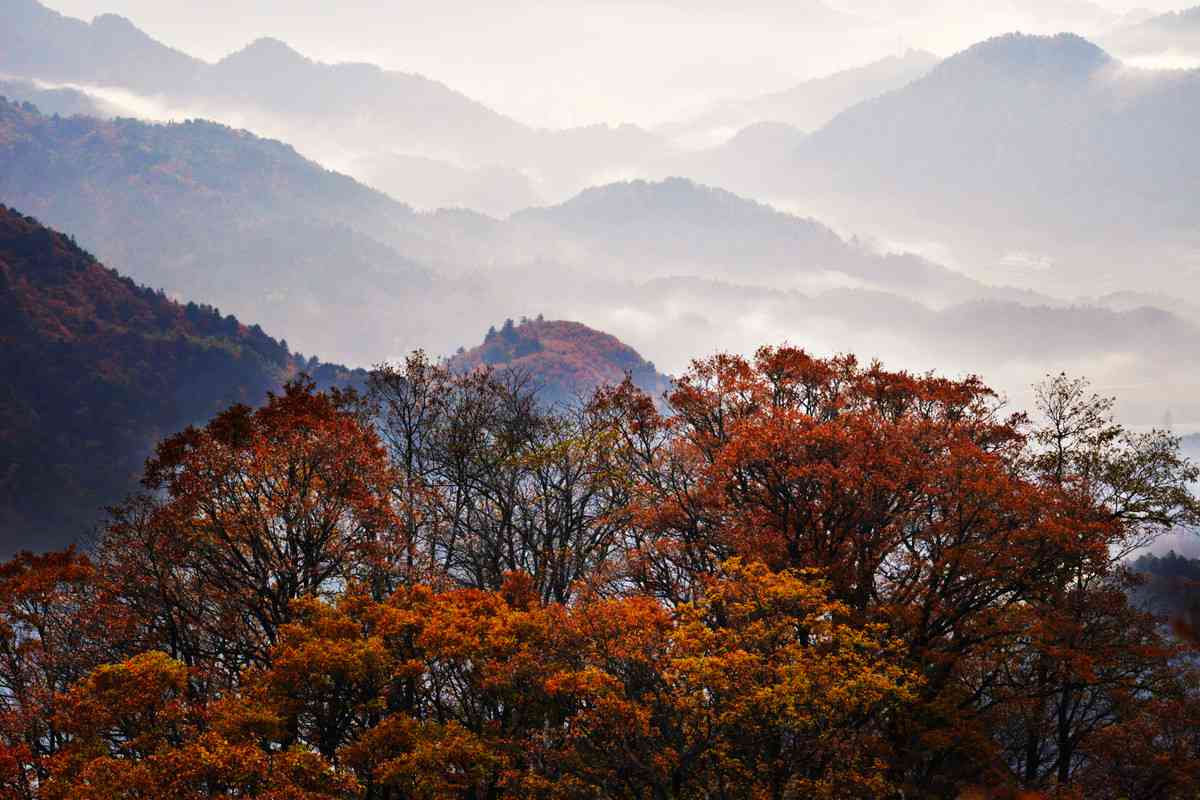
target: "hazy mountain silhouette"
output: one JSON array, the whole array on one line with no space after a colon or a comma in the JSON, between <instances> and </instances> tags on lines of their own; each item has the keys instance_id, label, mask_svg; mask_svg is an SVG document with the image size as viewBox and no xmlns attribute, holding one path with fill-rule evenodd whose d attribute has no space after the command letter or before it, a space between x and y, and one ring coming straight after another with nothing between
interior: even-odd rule
<instances>
[{"instance_id":1,"label":"hazy mountain silhouette","mask_svg":"<svg viewBox=\"0 0 1200 800\"><path fill-rule=\"evenodd\" d=\"M232 119L257 130L287 130L291 142L308 152L382 153L429 157L471 167L498 165L536 176L549 198L561 197L593 182L596 175L626 173L662 160L667 147L663 139L633 126L596 125L559 131L538 130L499 113L433 79L362 63L327 64L309 59L278 39L261 38L212 65L156 42L125 19L108 15L89 23L63 16L31 0L4 0L15 7L0 35L0 74L57 81L124 87L150 95L173 110L217 120Z\"/></svg>"},{"instance_id":2,"label":"hazy mountain silhouette","mask_svg":"<svg viewBox=\"0 0 1200 800\"><path fill-rule=\"evenodd\" d=\"M794 216L737 195L678 177L658 182L634 181L591 188L559 206L521 211L509 220L523 242L566 242L556 256L559 260L637 279L675 275L697 275L790 288L870 287L886 289L925 301L939 303L987 296L997 291L917 256L881 256L863 245L845 240L816 220Z\"/></svg>"},{"instance_id":3,"label":"hazy mountain silhouette","mask_svg":"<svg viewBox=\"0 0 1200 800\"><path fill-rule=\"evenodd\" d=\"M102 506L116 501L135 487L142 463L160 437L207 418L232 402L257 403L289 377L305 369L324 383L342 383L354 377L344 369L299 359L255 325L249 327L209 306L181 305L100 265L70 239L0 205L0 374L6 376L0 393L0 546L6 554L23 547L46 549L67 544L100 519Z\"/></svg>"},{"instance_id":4,"label":"hazy mountain silhouette","mask_svg":"<svg viewBox=\"0 0 1200 800\"><path fill-rule=\"evenodd\" d=\"M1088 41L1069 34L1050 38L1011 35L984 42L939 64L927 77L842 113L822 129L797 141L791 156L777 165L762 164L739 181L723 174L739 190L787 199L830 219L873 224L895 238L949 241L961 247L972 263L988 265L1011 253L1046 254L1055 270L1035 277L1070 293L1086 272L1091 286L1104 290L1132 288L1127 281L1172 280L1179 267L1168 256L1194 252L1198 244L1196 185L1200 185L1200 162L1191 155L1200 118L1200 72L1155 72L1128 68ZM1164 270L1157 275L1134 269L1151 251Z\"/></svg>"},{"instance_id":5,"label":"hazy mountain silhouette","mask_svg":"<svg viewBox=\"0 0 1200 800\"><path fill-rule=\"evenodd\" d=\"M813 131L825 125L839 113L859 103L904 86L929 72L940 60L928 52L910 50L902 56L891 56L864 66L803 82L788 89L739 101L723 103L687 121L664 126L659 131L683 143L710 145L727 140L739 131L755 123L768 122L782 123L803 131Z\"/></svg>"},{"instance_id":6,"label":"hazy mountain silhouette","mask_svg":"<svg viewBox=\"0 0 1200 800\"><path fill-rule=\"evenodd\" d=\"M396 298L429 285L430 275L396 248L419 235L411 232L416 216L408 207L298 156L290 147L211 123L152 125L126 119L52 118L11 103L0 103L0 198L72 233L108 263L119 263L133 277L183 297L203 297L243 316L252 315L275 330L315 328L331 307L358 305L359 313L344 320L350 334L371 324L371 310L381 296ZM331 344L325 338L310 345ZM358 355L346 350L337 357Z\"/></svg>"},{"instance_id":7,"label":"hazy mountain silhouette","mask_svg":"<svg viewBox=\"0 0 1200 800\"><path fill-rule=\"evenodd\" d=\"M1102 42L1107 48L1127 56L1156 54L1168 52L1200 54L1200 5L1189 9L1166 13L1135 24L1122 27L1103 37Z\"/></svg>"},{"instance_id":8,"label":"hazy mountain silhouette","mask_svg":"<svg viewBox=\"0 0 1200 800\"><path fill-rule=\"evenodd\" d=\"M231 108L247 114L259 110L294 123L319 125L327 136L341 138L346 144L377 146L385 144L393 150L415 148L431 154L475 154L484 149L502 152L519 146L521 139L532 134L524 126L433 80L418 75L385 70L373 65L357 63L327 64L310 60L279 40L263 37L202 71L190 95L184 86L182 98L207 100L214 109Z\"/></svg>"},{"instance_id":9,"label":"hazy mountain silhouette","mask_svg":"<svg viewBox=\"0 0 1200 800\"><path fill-rule=\"evenodd\" d=\"M75 89L63 88L43 88L31 81L18 79L12 80L0 79L0 97L14 102L29 103L44 114L68 116L79 115L98 117L106 117L113 116L117 110L96 97Z\"/></svg>"},{"instance_id":10,"label":"hazy mountain silhouette","mask_svg":"<svg viewBox=\"0 0 1200 800\"><path fill-rule=\"evenodd\" d=\"M109 14L99 16L90 23L62 15L33 0L4 0L4 25L0 27L0 73L59 81L73 81L127 87L141 92L164 93L186 86L198 76L204 66L202 62L154 40L124 18Z\"/></svg>"}]
</instances>

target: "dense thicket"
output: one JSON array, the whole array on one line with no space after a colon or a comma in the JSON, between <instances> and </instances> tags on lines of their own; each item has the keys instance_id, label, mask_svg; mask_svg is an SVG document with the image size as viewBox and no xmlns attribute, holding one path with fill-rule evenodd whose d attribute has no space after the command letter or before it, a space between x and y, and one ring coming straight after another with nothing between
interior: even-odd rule
<instances>
[{"instance_id":1,"label":"dense thicket","mask_svg":"<svg viewBox=\"0 0 1200 800\"><path fill-rule=\"evenodd\" d=\"M149 494L126 501L91 554L21 555L0 572L0 794L16 798L646 798L954 798L964 795L1191 799L1200 776L1200 705L1191 646L1127 601L1126 555L1168 529L1196 523L1199 509L1186 488L1198 475L1166 433L1131 434L1112 423L1109 403L1061 375L1042 384L1037 416L1007 415L984 384L900 373L785 348L761 350L752 361L725 355L695 363L660 405L627 381L571 411L548 411L514 372L457 374L419 355L375 373L366 397L295 382L257 411L241 405L163 442L145 470Z\"/></svg>"},{"instance_id":2,"label":"dense thicket","mask_svg":"<svg viewBox=\"0 0 1200 800\"><path fill-rule=\"evenodd\" d=\"M136 487L142 463L158 439L237 401L254 402L302 369L309 369L326 383L346 379L345 370L297 360L281 342L208 306L179 304L100 265L70 239L0 205L0 373L6 378L0 388L0 517L0 548L7 556L21 548L58 548L84 534L100 518L102 507Z\"/></svg>"}]
</instances>

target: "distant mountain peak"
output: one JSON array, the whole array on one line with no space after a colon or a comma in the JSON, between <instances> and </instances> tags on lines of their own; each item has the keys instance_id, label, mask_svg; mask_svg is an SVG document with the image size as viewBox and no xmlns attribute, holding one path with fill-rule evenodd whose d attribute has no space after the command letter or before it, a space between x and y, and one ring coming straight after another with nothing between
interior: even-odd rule
<instances>
[{"instance_id":1,"label":"distant mountain peak","mask_svg":"<svg viewBox=\"0 0 1200 800\"><path fill-rule=\"evenodd\" d=\"M681 201L685 201L691 206L723 205L743 199L725 190L700 184L683 177L673 176L656 181L637 179L590 187L563 203L559 208L597 211L608 209L623 216L638 216L646 206L674 207Z\"/></svg>"},{"instance_id":2,"label":"distant mountain peak","mask_svg":"<svg viewBox=\"0 0 1200 800\"><path fill-rule=\"evenodd\" d=\"M131 20L123 16L112 13L105 13L95 17L92 22L92 25L97 28L112 31L120 30L127 31L134 31L138 33L143 33Z\"/></svg>"},{"instance_id":3,"label":"distant mountain peak","mask_svg":"<svg viewBox=\"0 0 1200 800\"><path fill-rule=\"evenodd\" d=\"M1194 53L1200 45L1200 6L1188 8L1159 15L1152 14L1133 19L1131 23L1112 32L1103 39L1105 45L1121 56L1154 55L1176 51L1182 53Z\"/></svg>"},{"instance_id":4,"label":"distant mountain peak","mask_svg":"<svg viewBox=\"0 0 1200 800\"><path fill-rule=\"evenodd\" d=\"M306 66L312 64L311 60L282 40L272 37L260 37L241 49L227 56L219 62L219 65L239 64L253 65L259 67L275 68L293 66Z\"/></svg>"},{"instance_id":5,"label":"distant mountain peak","mask_svg":"<svg viewBox=\"0 0 1200 800\"><path fill-rule=\"evenodd\" d=\"M1010 74L1036 72L1064 77L1073 76L1086 77L1116 61L1105 50L1077 34L1064 33L1053 36L1041 36L1018 33L1011 33L983 41L946 60L935 69L933 74L954 74L966 69L1001 70Z\"/></svg>"}]
</instances>

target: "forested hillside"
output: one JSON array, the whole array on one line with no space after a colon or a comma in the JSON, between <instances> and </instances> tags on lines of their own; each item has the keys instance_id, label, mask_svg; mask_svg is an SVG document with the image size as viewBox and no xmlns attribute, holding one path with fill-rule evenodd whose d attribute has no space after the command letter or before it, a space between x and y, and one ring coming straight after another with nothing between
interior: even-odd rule
<instances>
[{"instance_id":1,"label":"forested hillside","mask_svg":"<svg viewBox=\"0 0 1200 800\"><path fill-rule=\"evenodd\" d=\"M571 321L546 321L540 317L535 320L524 319L517 325L510 318L498 330L493 326L480 346L457 353L449 362L450 369L460 372L488 369L511 372L528 379L541 398L552 403L577 403L602 387L619 384L628 376L637 387L653 396L659 396L669 388L670 379L658 373L653 364L613 336Z\"/></svg>"},{"instance_id":2,"label":"forested hillside","mask_svg":"<svg viewBox=\"0 0 1200 800\"><path fill-rule=\"evenodd\" d=\"M1180 634L1200 639L1200 559L1190 558L1170 551L1162 556L1147 554L1141 556L1133 563L1133 569L1140 575L1142 582L1134 591L1134 596L1139 605L1170 620Z\"/></svg>"},{"instance_id":3,"label":"forested hillside","mask_svg":"<svg viewBox=\"0 0 1200 800\"><path fill-rule=\"evenodd\" d=\"M177 303L99 264L69 238L0 205L0 371L6 378L0 385L0 526L6 553L24 547L41 550L63 545L79 537L101 518L101 509L134 487L145 459L161 437L186 425L204 420L234 401L256 404L301 370L310 371L325 384L343 382L351 376L339 368L296 360L284 343L209 306Z\"/></svg>"},{"instance_id":4,"label":"forested hillside","mask_svg":"<svg viewBox=\"0 0 1200 800\"><path fill-rule=\"evenodd\" d=\"M365 330L368 308L381 297L397 298L429 286L429 274L386 242L410 240L402 229L415 215L404 205L305 159L288 146L216 124L198 121L157 126L127 119L106 120L44 116L31 108L0 102L0 197L59 229L69 231L107 263L117 264L133 278L164 289L173 296L206 298L244 315L251 314L273 330L316 326L330 307L355 305ZM361 336L365 332L348 327L345 333Z\"/></svg>"}]
</instances>

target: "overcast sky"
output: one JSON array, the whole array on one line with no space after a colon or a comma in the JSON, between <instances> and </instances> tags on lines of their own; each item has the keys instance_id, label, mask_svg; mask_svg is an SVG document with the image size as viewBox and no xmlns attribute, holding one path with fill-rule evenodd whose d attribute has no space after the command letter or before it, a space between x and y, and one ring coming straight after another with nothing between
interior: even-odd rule
<instances>
[{"instance_id":1,"label":"overcast sky","mask_svg":"<svg viewBox=\"0 0 1200 800\"><path fill-rule=\"evenodd\" d=\"M802 79L853 66L912 47L947 55L980 39L1005 31L1054 32L1068 28L1094 34L1134 6L1161 11L1179 7L1179 0L1106 1L1102 7L1087 0L924 0L828 0L663 0L658 2L563 0L551 4L529 0L426 0L420 3L373 0L212 0L202 3L179 0L48 0L48 6L86 20L106 11L125 15L153 36L207 60L215 60L260 36L280 37L311 57L326 61L359 60L430 76L530 124L556 127L604 121L655 124L717 98L780 89Z\"/></svg>"}]
</instances>

